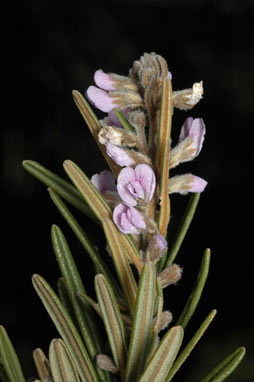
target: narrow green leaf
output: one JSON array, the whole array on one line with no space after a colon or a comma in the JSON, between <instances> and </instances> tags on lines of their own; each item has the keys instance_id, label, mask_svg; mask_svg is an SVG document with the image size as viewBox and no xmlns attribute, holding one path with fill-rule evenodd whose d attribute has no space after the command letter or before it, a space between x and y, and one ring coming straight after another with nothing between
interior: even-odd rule
<instances>
[{"instance_id":1,"label":"narrow green leaf","mask_svg":"<svg viewBox=\"0 0 254 382\"><path fill-rule=\"evenodd\" d=\"M195 285L187 301L182 313L181 314L177 322L177 325L180 325L185 329L189 321L194 313L202 294L207 278L209 270L210 260L210 249L206 249L203 256L199 272L196 281Z\"/></svg>"},{"instance_id":2,"label":"narrow green leaf","mask_svg":"<svg viewBox=\"0 0 254 382\"><path fill-rule=\"evenodd\" d=\"M133 323L128 354L125 380L128 382L135 381L143 370L147 359L147 355L151 339L153 324L153 316L155 301L156 277L155 267L152 262L149 262L144 265L139 282L136 304L133 320Z\"/></svg>"},{"instance_id":3,"label":"narrow green leaf","mask_svg":"<svg viewBox=\"0 0 254 382\"><path fill-rule=\"evenodd\" d=\"M82 171L76 164L69 160L64 161L64 168L66 172L74 184L83 196L85 200L92 210L96 216L100 221L111 216L112 215L110 207L100 193L92 183L90 180Z\"/></svg>"},{"instance_id":4,"label":"narrow green leaf","mask_svg":"<svg viewBox=\"0 0 254 382\"><path fill-rule=\"evenodd\" d=\"M174 241L169 252L168 258L164 267L160 265L160 271L164 268L166 268L173 264L174 261L177 255L182 243L189 228L193 218L200 198L200 194L198 193L193 193L190 199L188 204L184 215L182 219L179 227Z\"/></svg>"},{"instance_id":5,"label":"narrow green leaf","mask_svg":"<svg viewBox=\"0 0 254 382\"><path fill-rule=\"evenodd\" d=\"M89 303L90 305L99 315L101 318L101 314L98 303L95 302L91 297L84 293L80 292L81 293L77 293L79 294L77 295L80 300L82 304L86 304Z\"/></svg>"},{"instance_id":6,"label":"narrow green leaf","mask_svg":"<svg viewBox=\"0 0 254 382\"><path fill-rule=\"evenodd\" d=\"M90 208L86 204L82 196L78 190L74 186L68 182L39 164L37 162L29 160L25 160L23 163L23 167L36 178L49 187L51 187L55 192L61 196L67 201L87 216L97 224L99 224L99 222Z\"/></svg>"},{"instance_id":7,"label":"narrow green leaf","mask_svg":"<svg viewBox=\"0 0 254 382\"><path fill-rule=\"evenodd\" d=\"M49 189L49 193L52 200L56 206L59 211L65 219L79 240L87 252L91 259L98 269L100 273L104 274L108 279L114 291L117 296L121 296L121 291L119 287L112 274L99 254L97 249L91 242L89 238L82 229L75 218L73 216L68 209L61 199L53 190Z\"/></svg>"},{"instance_id":8,"label":"narrow green leaf","mask_svg":"<svg viewBox=\"0 0 254 382\"><path fill-rule=\"evenodd\" d=\"M162 94L160 116L160 120L159 129L157 137L157 141L156 160L158 171L158 175L160 179L160 209L158 217L158 223L159 229L162 235L166 238L168 224L170 216L170 201L168 193L169 166L171 129L172 125L173 105L172 88L171 81L168 77L163 79Z\"/></svg>"},{"instance_id":9,"label":"narrow green leaf","mask_svg":"<svg viewBox=\"0 0 254 382\"><path fill-rule=\"evenodd\" d=\"M206 376L202 378L200 382L221 382L223 381L232 373L242 360L244 356L246 351L244 347L239 347L233 352L224 359L211 370Z\"/></svg>"},{"instance_id":10,"label":"narrow green leaf","mask_svg":"<svg viewBox=\"0 0 254 382\"><path fill-rule=\"evenodd\" d=\"M159 346L149 362L146 368L140 378L138 382L164 382L167 375L175 359L182 342L183 334L183 330L181 326L175 326L168 330L168 331L163 338Z\"/></svg>"},{"instance_id":11,"label":"narrow green leaf","mask_svg":"<svg viewBox=\"0 0 254 382\"><path fill-rule=\"evenodd\" d=\"M114 111L114 113L121 124L126 130L132 133L135 133L135 130L131 125L128 120L125 116L123 112L122 111L118 111L116 108Z\"/></svg>"},{"instance_id":12,"label":"narrow green leaf","mask_svg":"<svg viewBox=\"0 0 254 382\"><path fill-rule=\"evenodd\" d=\"M50 363L54 382L80 382L77 370L69 352L64 343L61 339L55 339L51 341L49 349L49 359Z\"/></svg>"},{"instance_id":13,"label":"narrow green leaf","mask_svg":"<svg viewBox=\"0 0 254 382\"><path fill-rule=\"evenodd\" d=\"M85 289L67 242L60 228L55 225L51 229L52 242L55 254L64 279L68 294L74 310L81 332L84 341L88 350L89 354L92 360L98 353L100 353L104 351L101 340L99 329L96 323L96 319L93 310L87 302L86 306L80 304L77 294L81 292L85 293ZM108 381L109 379L105 372L98 368L97 373L102 380Z\"/></svg>"},{"instance_id":14,"label":"narrow green leaf","mask_svg":"<svg viewBox=\"0 0 254 382\"><path fill-rule=\"evenodd\" d=\"M3 366L4 371L10 381L11 382L25 382L25 380L20 364L19 360L14 348L4 327L0 325L0 361Z\"/></svg>"},{"instance_id":15,"label":"narrow green leaf","mask_svg":"<svg viewBox=\"0 0 254 382\"><path fill-rule=\"evenodd\" d=\"M117 177L119 172L120 172L121 168L107 155L105 146L101 144L100 143L98 139L98 134L101 127L100 123L98 119L91 108L89 104L86 100L82 95L81 93L76 90L73 90L72 94L75 102L89 129L100 150L102 153L115 177Z\"/></svg>"},{"instance_id":16,"label":"narrow green leaf","mask_svg":"<svg viewBox=\"0 0 254 382\"><path fill-rule=\"evenodd\" d=\"M95 288L98 301L104 324L107 334L115 365L123 373L125 368L126 352L126 345L125 330L120 311L117 302L116 298L110 285L106 279L103 275L100 274L95 276Z\"/></svg>"},{"instance_id":17,"label":"narrow green leaf","mask_svg":"<svg viewBox=\"0 0 254 382\"><path fill-rule=\"evenodd\" d=\"M128 303L130 310L131 314L133 313L135 304L137 287L128 259L121 244L121 234L119 230L115 226L113 222L109 219L103 219L103 227L108 244L110 248L113 260L118 276L121 285Z\"/></svg>"},{"instance_id":18,"label":"narrow green leaf","mask_svg":"<svg viewBox=\"0 0 254 382\"><path fill-rule=\"evenodd\" d=\"M53 290L45 280L40 275L33 275L32 281L35 289L42 301L47 311L68 348L81 378L82 379L87 382L98 382L98 378L91 360L79 334L72 321L69 315L64 308L61 302Z\"/></svg>"},{"instance_id":19,"label":"narrow green leaf","mask_svg":"<svg viewBox=\"0 0 254 382\"><path fill-rule=\"evenodd\" d=\"M165 382L170 382L175 374L179 369L189 355L208 327L215 316L217 312L216 310L212 310L207 317L203 322L196 332L192 338L182 351L175 361L167 377Z\"/></svg>"},{"instance_id":20,"label":"narrow green leaf","mask_svg":"<svg viewBox=\"0 0 254 382\"><path fill-rule=\"evenodd\" d=\"M74 311L71 300L70 299L66 285L63 277L59 277L57 281L57 291L61 301L64 307L70 316L76 327L78 324Z\"/></svg>"},{"instance_id":21,"label":"narrow green leaf","mask_svg":"<svg viewBox=\"0 0 254 382\"><path fill-rule=\"evenodd\" d=\"M43 349L37 348L33 351L33 357L37 372L38 372L39 378L43 381L47 379L50 379L51 375L51 371L50 369L49 362L46 356L42 350Z\"/></svg>"}]
</instances>

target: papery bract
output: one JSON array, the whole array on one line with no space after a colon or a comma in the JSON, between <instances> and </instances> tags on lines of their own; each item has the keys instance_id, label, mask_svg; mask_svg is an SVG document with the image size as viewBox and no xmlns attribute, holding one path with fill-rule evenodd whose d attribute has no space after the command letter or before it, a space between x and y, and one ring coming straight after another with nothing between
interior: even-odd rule
<instances>
[{"instance_id":1,"label":"papery bract","mask_svg":"<svg viewBox=\"0 0 254 382\"><path fill-rule=\"evenodd\" d=\"M104 146L106 146L107 155L116 163L120 166L122 167L126 166L130 166L134 164L134 161L128 153L123 149L111 143L108 143Z\"/></svg>"},{"instance_id":2,"label":"papery bract","mask_svg":"<svg viewBox=\"0 0 254 382\"><path fill-rule=\"evenodd\" d=\"M179 139L179 143L183 141L183 140L187 138L191 138L193 142L192 144L192 148L195 149L195 153L192 155L197 156L200 152L203 144L205 133L206 132L205 125L202 118L198 118L194 119L192 117L188 117L185 121L181 129Z\"/></svg>"},{"instance_id":3,"label":"papery bract","mask_svg":"<svg viewBox=\"0 0 254 382\"><path fill-rule=\"evenodd\" d=\"M135 167L135 169L128 167L122 169L118 176L117 183L117 189L119 194L123 201L129 205L134 206L140 201L149 202L152 198L155 190L156 182L155 175L151 167L145 164L140 164Z\"/></svg>"},{"instance_id":4,"label":"papery bract","mask_svg":"<svg viewBox=\"0 0 254 382\"><path fill-rule=\"evenodd\" d=\"M127 205L123 203L119 203L115 208L113 212L113 218L114 222L120 231L127 234L139 234L141 230L146 228L146 225L143 217L139 211L133 207Z\"/></svg>"},{"instance_id":5,"label":"papery bract","mask_svg":"<svg viewBox=\"0 0 254 382\"><path fill-rule=\"evenodd\" d=\"M105 170L100 173L101 174L96 174L92 176L91 181L98 190L99 192L103 194L104 192L109 191L117 192L117 189L115 181L113 174L110 171L106 170Z\"/></svg>"}]
</instances>

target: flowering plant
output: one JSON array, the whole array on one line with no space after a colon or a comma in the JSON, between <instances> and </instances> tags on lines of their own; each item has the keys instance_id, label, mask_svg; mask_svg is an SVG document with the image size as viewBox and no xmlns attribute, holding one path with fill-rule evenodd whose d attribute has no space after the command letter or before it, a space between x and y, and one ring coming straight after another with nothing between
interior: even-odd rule
<instances>
[{"instance_id":1,"label":"flowering plant","mask_svg":"<svg viewBox=\"0 0 254 382\"><path fill-rule=\"evenodd\" d=\"M178 144L172 146L171 135L173 109L190 110L203 96L203 82L194 83L192 88L179 91L172 91L172 76L164 59L155 53L145 54L134 63L127 76L105 73L101 70L96 71L94 77L96 86L90 86L85 95L91 104L107 114L103 120L98 120L85 98L77 91L73 92L74 99L91 132L107 162L111 171L105 170L89 179L76 164L69 160L64 162L64 168L73 185L33 161L24 161L24 168L49 187L50 197L88 253L96 268L95 283L96 301L88 295L62 230L56 225L52 226L52 243L62 275L58 281L58 295L54 292L45 279L38 275L33 275L33 285L61 336L50 343L48 358L40 348L34 350L33 355L40 381L69 382L123 381L128 382L170 382L210 324L216 313L216 309L210 312L189 342L182 347L184 332L197 306L207 278L210 259L210 249L205 250L197 280L180 316L176 321L169 310L164 310L163 289L178 282L182 275L182 268L174 261L194 215L200 196L207 184L205 180L191 173L171 176L172 169L197 157L202 147L205 134L205 125L202 119L187 117L180 131ZM113 261L117 280L107 263L111 263L110 257L103 259L64 202L63 199L77 208L104 230L108 251ZM5 329L0 329L1 381L21 382L25 381L18 359ZM176 237L172 243L167 242L167 231L170 220L170 197L171 193L192 194ZM235 368L244 356L245 348L237 349L208 372L200 381L205 382L223 381ZM99 319L103 321L104 333L100 330ZM107 341L101 341L104 335Z\"/></svg>"}]
</instances>

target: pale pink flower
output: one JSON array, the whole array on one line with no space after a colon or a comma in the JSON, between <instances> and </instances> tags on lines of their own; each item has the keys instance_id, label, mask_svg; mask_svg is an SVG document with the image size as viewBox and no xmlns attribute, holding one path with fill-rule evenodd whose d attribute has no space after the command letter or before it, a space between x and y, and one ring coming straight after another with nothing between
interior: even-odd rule
<instances>
[{"instance_id":1,"label":"pale pink flower","mask_svg":"<svg viewBox=\"0 0 254 382\"><path fill-rule=\"evenodd\" d=\"M123 201L129 205L134 206L140 201L149 202L152 198L155 190L156 182L155 175L151 167L145 164L139 164L134 169L130 167L126 167L120 171L117 181L117 189L119 194Z\"/></svg>"},{"instance_id":2,"label":"pale pink flower","mask_svg":"<svg viewBox=\"0 0 254 382\"><path fill-rule=\"evenodd\" d=\"M100 173L101 174L96 174L92 176L91 181L98 191L103 194L103 193L108 191L117 192L117 189L115 181L113 174L110 171L106 170L105 170Z\"/></svg>"},{"instance_id":3,"label":"pale pink flower","mask_svg":"<svg viewBox=\"0 0 254 382\"><path fill-rule=\"evenodd\" d=\"M114 80L113 82L110 78L110 75L104 72L102 71L104 70L97 70L94 75L94 80L97 86L102 89L109 91L114 90L116 89L114 85Z\"/></svg>"},{"instance_id":4,"label":"pale pink flower","mask_svg":"<svg viewBox=\"0 0 254 382\"><path fill-rule=\"evenodd\" d=\"M193 175L193 179L191 183L189 183L189 187L190 185L191 187L189 191L193 193L199 193L203 192L208 183L207 181L206 181L202 178Z\"/></svg>"},{"instance_id":5,"label":"pale pink flower","mask_svg":"<svg viewBox=\"0 0 254 382\"><path fill-rule=\"evenodd\" d=\"M128 206L123 203L119 203L115 208L113 212L113 218L114 222L120 231L126 234L139 234L141 230L145 229L146 225L143 217L139 211L133 207L132 206Z\"/></svg>"},{"instance_id":6,"label":"pale pink flower","mask_svg":"<svg viewBox=\"0 0 254 382\"><path fill-rule=\"evenodd\" d=\"M122 167L126 166L130 166L134 164L134 161L128 153L123 149L109 142L105 145L106 147L107 155L116 163L120 166Z\"/></svg>"},{"instance_id":7,"label":"pale pink flower","mask_svg":"<svg viewBox=\"0 0 254 382\"><path fill-rule=\"evenodd\" d=\"M187 138L191 138L193 142L191 147L196 150L195 151L192 157L196 157L200 152L203 144L205 133L206 132L205 125L202 118L198 118L194 119L192 117L188 117L185 121L181 129L179 139L179 143L183 141L183 140Z\"/></svg>"},{"instance_id":8,"label":"pale pink flower","mask_svg":"<svg viewBox=\"0 0 254 382\"><path fill-rule=\"evenodd\" d=\"M107 92L94 86L90 86L87 90L86 92L86 96L88 99L95 107L104 112L109 112L117 107L117 105L113 102L113 98L111 98Z\"/></svg>"}]
</instances>

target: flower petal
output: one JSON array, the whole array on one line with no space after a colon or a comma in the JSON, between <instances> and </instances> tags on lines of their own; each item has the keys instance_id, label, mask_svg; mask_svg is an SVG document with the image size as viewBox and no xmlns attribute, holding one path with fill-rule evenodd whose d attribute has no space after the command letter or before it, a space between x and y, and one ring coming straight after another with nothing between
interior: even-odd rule
<instances>
[{"instance_id":1,"label":"flower petal","mask_svg":"<svg viewBox=\"0 0 254 382\"><path fill-rule=\"evenodd\" d=\"M114 82L111 80L109 74L108 74L104 72L100 69L101 70L97 70L94 75L94 80L97 86L102 89L110 91L111 90L115 90Z\"/></svg>"},{"instance_id":2,"label":"flower petal","mask_svg":"<svg viewBox=\"0 0 254 382\"><path fill-rule=\"evenodd\" d=\"M114 222L120 231L124 233L131 234L138 234L140 233L140 229L145 229L146 225L143 216L135 208L128 206L123 203L119 203L115 208L113 212L113 218Z\"/></svg>"},{"instance_id":3,"label":"flower petal","mask_svg":"<svg viewBox=\"0 0 254 382\"><path fill-rule=\"evenodd\" d=\"M191 184L190 185L191 187L189 191L195 193L200 193L204 190L208 183L208 182L201 178L193 175L193 179Z\"/></svg>"},{"instance_id":4,"label":"flower petal","mask_svg":"<svg viewBox=\"0 0 254 382\"><path fill-rule=\"evenodd\" d=\"M133 165L134 164L134 160L129 156L125 150L109 142L105 145L106 147L107 155L113 159L115 163L122 167L127 166Z\"/></svg>"},{"instance_id":5,"label":"flower petal","mask_svg":"<svg viewBox=\"0 0 254 382\"><path fill-rule=\"evenodd\" d=\"M95 107L104 112L109 112L115 108L117 108L117 106L113 101L111 97L109 96L107 92L94 86L90 86L87 90L86 92L86 96L88 99Z\"/></svg>"},{"instance_id":6,"label":"flower petal","mask_svg":"<svg viewBox=\"0 0 254 382\"><path fill-rule=\"evenodd\" d=\"M135 167L135 170L136 180L138 180L142 186L144 190L145 196L144 200L145 202L149 202L152 198L155 190L156 182L155 176L154 172L151 167L145 164L140 164Z\"/></svg>"}]
</instances>

